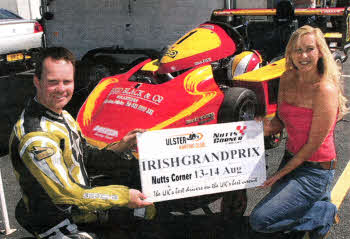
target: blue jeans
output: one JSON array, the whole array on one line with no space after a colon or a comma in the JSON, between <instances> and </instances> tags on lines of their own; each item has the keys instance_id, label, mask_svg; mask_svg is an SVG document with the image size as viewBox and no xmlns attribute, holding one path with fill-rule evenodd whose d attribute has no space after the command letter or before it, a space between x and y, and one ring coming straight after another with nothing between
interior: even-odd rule
<instances>
[{"instance_id":1,"label":"blue jeans","mask_svg":"<svg viewBox=\"0 0 350 239\"><path fill-rule=\"evenodd\" d=\"M330 197L330 191L331 183L334 177L335 170L326 170L314 168L306 166L300 166L273 185L269 194L258 203L251 214L249 219L252 229L258 232L271 233L281 231L312 231L311 238L318 238L326 234L334 222L334 218L337 211L336 206L329 201ZM281 163L280 168L284 166L292 156L286 153Z\"/></svg>"}]
</instances>

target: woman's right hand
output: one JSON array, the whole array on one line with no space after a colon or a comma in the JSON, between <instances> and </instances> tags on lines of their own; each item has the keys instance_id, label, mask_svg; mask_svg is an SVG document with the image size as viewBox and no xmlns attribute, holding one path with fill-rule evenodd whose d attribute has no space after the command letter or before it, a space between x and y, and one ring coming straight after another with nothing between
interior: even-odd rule
<instances>
[{"instance_id":1,"label":"woman's right hand","mask_svg":"<svg viewBox=\"0 0 350 239\"><path fill-rule=\"evenodd\" d=\"M276 134L282 131L284 127L284 126L281 120L277 117L276 116L271 119L271 120L265 117L259 116L260 117L255 117L255 120L259 121L263 121L263 124L264 136L268 136Z\"/></svg>"},{"instance_id":2,"label":"woman's right hand","mask_svg":"<svg viewBox=\"0 0 350 239\"><path fill-rule=\"evenodd\" d=\"M265 117L263 116L255 116L254 119L255 121L259 122L263 121Z\"/></svg>"},{"instance_id":3,"label":"woman's right hand","mask_svg":"<svg viewBox=\"0 0 350 239\"><path fill-rule=\"evenodd\" d=\"M268 136L269 135L268 132L271 131L271 120L270 120L263 116L257 116L253 119L255 119L255 121L259 122L263 121L263 124L264 136Z\"/></svg>"}]
</instances>

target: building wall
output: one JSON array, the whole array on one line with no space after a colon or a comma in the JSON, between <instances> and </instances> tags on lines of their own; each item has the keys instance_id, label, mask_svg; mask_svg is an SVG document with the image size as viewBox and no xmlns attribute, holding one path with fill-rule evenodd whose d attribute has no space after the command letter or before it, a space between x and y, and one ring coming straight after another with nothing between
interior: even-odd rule
<instances>
[{"instance_id":1,"label":"building wall","mask_svg":"<svg viewBox=\"0 0 350 239\"><path fill-rule=\"evenodd\" d=\"M40 19L40 10L41 0L16 0L17 2L18 10L18 14L24 18L27 19Z\"/></svg>"},{"instance_id":2,"label":"building wall","mask_svg":"<svg viewBox=\"0 0 350 239\"><path fill-rule=\"evenodd\" d=\"M39 19L40 17L40 10L41 0L0 0L0 8L2 8L7 9L13 12L26 19Z\"/></svg>"},{"instance_id":3,"label":"building wall","mask_svg":"<svg viewBox=\"0 0 350 239\"><path fill-rule=\"evenodd\" d=\"M48 8L55 13L54 20L46 22L47 30L47 39L48 45L64 45L73 51L79 58L89 50L98 47L118 45L127 48L148 48L161 49L173 43L181 36L188 31L202 23L210 19L211 12L215 9L220 8L224 8L225 0L116 0L101 0L97 1L87 0L76 0L72 1L60 0L54 0Z\"/></svg>"},{"instance_id":4,"label":"building wall","mask_svg":"<svg viewBox=\"0 0 350 239\"><path fill-rule=\"evenodd\" d=\"M0 8L3 8L11 11L17 14L18 14L17 6L17 2L13 0L1 0L0 3Z\"/></svg>"},{"instance_id":5,"label":"building wall","mask_svg":"<svg viewBox=\"0 0 350 239\"><path fill-rule=\"evenodd\" d=\"M236 0L236 8L266 8L267 6L267 1L269 0L256 0L252 1L242 0Z\"/></svg>"}]
</instances>

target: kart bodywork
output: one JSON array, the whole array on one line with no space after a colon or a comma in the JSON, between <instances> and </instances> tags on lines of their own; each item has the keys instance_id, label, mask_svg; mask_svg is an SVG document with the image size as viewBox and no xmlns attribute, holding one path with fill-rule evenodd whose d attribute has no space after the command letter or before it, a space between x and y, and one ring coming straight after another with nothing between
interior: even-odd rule
<instances>
[{"instance_id":1,"label":"kart bodywork","mask_svg":"<svg viewBox=\"0 0 350 239\"><path fill-rule=\"evenodd\" d=\"M159 59L148 59L136 65L127 72L102 79L91 93L80 110L77 119L84 135L92 145L101 148L110 143L118 141L129 131L135 128L142 128L152 130L236 121L251 120L258 114L271 117L275 114L277 107L277 95L279 79L285 70L285 61L283 53L290 35L298 26L296 16L329 16L342 18L346 25L342 32L325 33L331 48L340 64L346 60L350 37L349 30L349 8L341 8L294 9L284 3L276 9L248 9L216 10L212 12L211 20L188 32L164 52ZM266 139L266 147L273 147L279 144L282 134ZM247 16L272 16L270 20L257 21L253 20L247 21L241 19Z\"/></svg>"}]
</instances>

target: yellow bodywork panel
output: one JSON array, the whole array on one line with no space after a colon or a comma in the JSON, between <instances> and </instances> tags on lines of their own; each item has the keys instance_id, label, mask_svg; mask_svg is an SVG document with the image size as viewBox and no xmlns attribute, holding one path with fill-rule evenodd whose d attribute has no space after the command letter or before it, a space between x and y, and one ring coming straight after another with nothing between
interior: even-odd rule
<instances>
[{"instance_id":1,"label":"yellow bodywork panel","mask_svg":"<svg viewBox=\"0 0 350 239\"><path fill-rule=\"evenodd\" d=\"M158 70L159 66L159 60L157 59L155 60L150 62L144 65L141 70L145 71L149 71L154 72Z\"/></svg>"},{"instance_id":2,"label":"yellow bodywork panel","mask_svg":"<svg viewBox=\"0 0 350 239\"><path fill-rule=\"evenodd\" d=\"M161 59L161 63L167 63L178 60L182 59L217 48L221 45L221 41L218 35L213 31L209 29L203 28L196 28L188 33L184 36L178 41L172 45Z\"/></svg>"},{"instance_id":3,"label":"yellow bodywork panel","mask_svg":"<svg viewBox=\"0 0 350 239\"><path fill-rule=\"evenodd\" d=\"M214 10L213 13L214 16L268 16L272 16L276 15L276 9L227 9L223 10ZM309 16L313 15L330 16L343 16L345 9L343 8L298 8L294 10L294 14L297 16Z\"/></svg>"},{"instance_id":4,"label":"yellow bodywork panel","mask_svg":"<svg viewBox=\"0 0 350 239\"><path fill-rule=\"evenodd\" d=\"M269 64L263 67L256 70L245 73L237 76L233 78L233 80L242 81L257 82L261 82L280 77L283 73L285 70L285 58L284 58L280 60Z\"/></svg>"},{"instance_id":5,"label":"yellow bodywork panel","mask_svg":"<svg viewBox=\"0 0 350 239\"><path fill-rule=\"evenodd\" d=\"M332 33L327 33L323 36L326 38L338 38L336 39L340 38L341 39L342 37L342 33L336 32Z\"/></svg>"}]
</instances>

